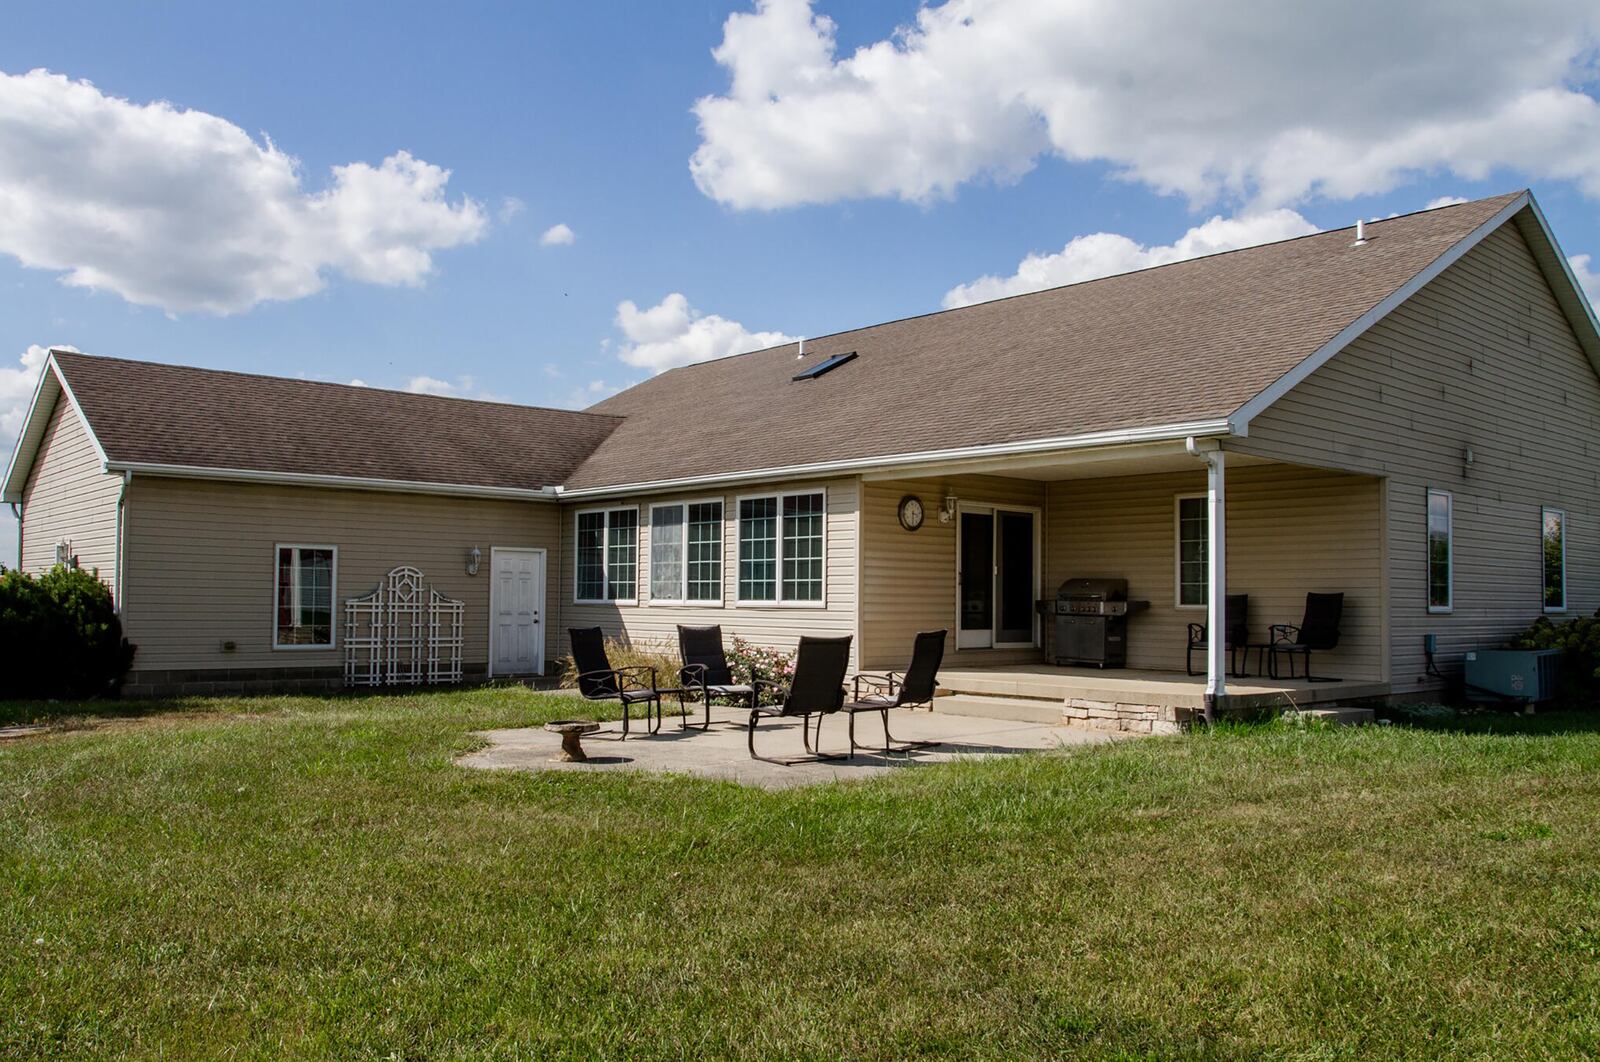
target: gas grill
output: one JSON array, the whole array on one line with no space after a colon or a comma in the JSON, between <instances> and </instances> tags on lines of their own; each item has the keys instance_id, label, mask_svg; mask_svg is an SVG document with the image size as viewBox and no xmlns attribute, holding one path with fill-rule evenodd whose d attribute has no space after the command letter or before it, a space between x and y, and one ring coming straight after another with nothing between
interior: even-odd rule
<instances>
[{"instance_id":1,"label":"gas grill","mask_svg":"<svg viewBox=\"0 0 1600 1062\"><path fill-rule=\"evenodd\" d=\"M1055 617L1050 653L1052 662L1058 665L1084 664L1103 668L1127 666L1127 622L1130 615L1149 607L1149 601L1129 601L1127 580L1114 578L1076 578L1062 582L1054 599L1038 601L1039 612Z\"/></svg>"}]
</instances>

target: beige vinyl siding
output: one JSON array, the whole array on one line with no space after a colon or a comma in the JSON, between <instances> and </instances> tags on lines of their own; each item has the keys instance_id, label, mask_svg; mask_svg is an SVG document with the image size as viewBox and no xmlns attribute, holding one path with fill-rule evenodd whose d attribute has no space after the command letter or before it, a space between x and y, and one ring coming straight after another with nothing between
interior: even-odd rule
<instances>
[{"instance_id":1,"label":"beige vinyl siding","mask_svg":"<svg viewBox=\"0 0 1600 1062\"><path fill-rule=\"evenodd\" d=\"M136 477L130 488L127 515L127 636L139 647L134 667L140 671L219 668L323 668L342 665L343 601L370 592L391 569L404 563L418 567L438 592L465 601L464 665L481 670L488 662L490 547L545 547L551 570L558 566L558 507L553 504ZM326 650L273 650L274 544L337 545L336 648ZM478 576L466 575L467 554L475 544L483 553ZM545 617L554 594L554 575L547 575ZM551 625L546 626L546 660L552 659ZM222 652L225 639L237 643L235 652Z\"/></svg>"},{"instance_id":2,"label":"beige vinyl siding","mask_svg":"<svg viewBox=\"0 0 1600 1062\"><path fill-rule=\"evenodd\" d=\"M919 631L947 629L946 658L951 665L971 666L1038 661L1038 649L956 649L956 523L939 523L940 500L949 493L965 503L1010 505L1044 510L1045 486L1036 481L994 476L965 476L868 482L863 490L861 640L863 665L870 668L903 668L908 663L914 638ZM924 524L916 532L907 532L898 521L899 501L908 494L919 496L927 513Z\"/></svg>"},{"instance_id":3,"label":"beige vinyl siding","mask_svg":"<svg viewBox=\"0 0 1600 1062\"><path fill-rule=\"evenodd\" d=\"M34 466L23 491L22 570L35 573L47 570L56 562L56 542L69 539L83 569L97 569L102 580L116 590L117 504L123 481L119 475L102 471L100 460L86 427L66 397L60 397L52 413Z\"/></svg>"},{"instance_id":4,"label":"beige vinyl siding","mask_svg":"<svg viewBox=\"0 0 1600 1062\"><path fill-rule=\"evenodd\" d=\"M788 483L723 492L705 490L641 496L602 503L563 506L561 538L559 652L566 655L568 628L599 626L612 636L626 636L632 643L655 645L677 654L677 625L721 625L726 635L738 634L757 644L792 651L801 635L828 636L854 635L856 622L858 482L852 478L826 482ZM738 580L737 498L820 490L826 493L824 557L824 605L805 603L779 606L736 604ZM650 506L659 502L718 500L723 501L723 602L656 605L650 601ZM636 605L574 603L576 513L598 508L635 508L639 509L638 563L639 597Z\"/></svg>"},{"instance_id":5,"label":"beige vinyl siding","mask_svg":"<svg viewBox=\"0 0 1600 1062\"><path fill-rule=\"evenodd\" d=\"M1251 641L1264 641L1271 623L1300 623L1308 591L1345 592L1347 596L1339 649L1316 657L1316 670L1330 676L1377 679L1383 674L1382 482L1373 478L1283 465L1234 468L1227 473L1228 593L1249 593ZM1049 484L1046 561L1047 586L1075 577L1126 577L1132 599L1150 601L1149 609L1129 619L1129 664L1131 668L1184 669L1188 623L1205 623L1204 608L1177 606L1176 497L1205 492L1207 479L1197 460L1195 472L1062 481Z\"/></svg>"},{"instance_id":6,"label":"beige vinyl siding","mask_svg":"<svg viewBox=\"0 0 1600 1062\"><path fill-rule=\"evenodd\" d=\"M1442 667L1458 667L1464 650L1496 645L1541 615L1540 507L1549 506L1567 510L1568 616L1590 615L1600 602L1600 384L1517 227L1507 224L1254 420L1248 438L1228 441L1228 448L1387 476L1394 691L1399 695L1437 688L1425 671L1423 635L1437 633ZM1454 497L1455 610L1445 616L1426 611L1426 490L1447 489ZM1475 457L1469 469L1463 459L1469 447Z\"/></svg>"}]
</instances>

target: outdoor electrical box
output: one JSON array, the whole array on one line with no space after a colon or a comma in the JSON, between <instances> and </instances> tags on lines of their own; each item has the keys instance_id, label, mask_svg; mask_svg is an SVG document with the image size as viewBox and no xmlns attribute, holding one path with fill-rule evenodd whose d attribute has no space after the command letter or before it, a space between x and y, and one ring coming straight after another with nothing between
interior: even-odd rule
<instances>
[{"instance_id":1,"label":"outdoor electrical box","mask_svg":"<svg viewBox=\"0 0 1600 1062\"><path fill-rule=\"evenodd\" d=\"M1467 652L1465 659L1465 692L1468 699L1476 701L1500 701L1539 702L1554 698L1558 687L1561 650L1479 650Z\"/></svg>"}]
</instances>

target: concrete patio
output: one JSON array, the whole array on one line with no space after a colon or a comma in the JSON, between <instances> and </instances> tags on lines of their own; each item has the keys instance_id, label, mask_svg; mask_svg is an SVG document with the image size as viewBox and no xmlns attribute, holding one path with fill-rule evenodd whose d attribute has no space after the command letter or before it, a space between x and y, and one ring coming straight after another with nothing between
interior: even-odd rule
<instances>
[{"instance_id":1,"label":"concrete patio","mask_svg":"<svg viewBox=\"0 0 1600 1062\"><path fill-rule=\"evenodd\" d=\"M488 769L584 771L591 772L645 771L721 779L769 789L880 777L894 770L968 759L978 759L1108 742L1128 735L1039 723L938 713L899 711L890 714L890 729L897 740L934 740L942 745L884 757L880 716L863 714L856 721L858 741L880 742L876 752L861 749L854 758L784 766L748 757L744 712L714 710L711 730L680 729L678 720L669 714L659 735L644 736L637 720L627 741L619 741L620 724L612 722L582 740L589 759L585 764L557 761L561 736L536 727L481 732L490 745L457 761L464 766ZM792 758L804 755L799 721L767 718L758 726L757 751L773 758ZM837 715L824 720L822 746L829 753L846 751L846 718Z\"/></svg>"}]
</instances>

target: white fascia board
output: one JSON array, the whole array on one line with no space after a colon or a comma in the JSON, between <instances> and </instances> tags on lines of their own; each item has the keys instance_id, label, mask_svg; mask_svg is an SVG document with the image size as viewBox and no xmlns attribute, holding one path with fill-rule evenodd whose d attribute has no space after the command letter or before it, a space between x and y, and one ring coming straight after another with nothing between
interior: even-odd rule
<instances>
[{"instance_id":1,"label":"white fascia board","mask_svg":"<svg viewBox=\"0 0 1600 1062\"><path fill-rule=\"evenodd\" d=\"M1300 362L1235 411L1228 419L1232 435L1247 435L1249 423L1264 410L1283 396L1453 264L1489 235L1498 229L1532 201L1530 193L1524 191L1499 212L1449 248L1428 266L1345 328L1315 352Z\"/></svg>"},{"instance_id":2,"label":"white fascia board","mask_svg":"<svg viewBox=\"0 0 1600 1062\"><path fill-rule=\"evenodd\" d=\"M21 502L26 481L35 460L56 401L64 395L87 434L103 471L107 461L105 451L71 389L52 351L38 380L4 476L0 481L0 501L15 503Z\"/></svg>"},{"instance_id":3,"label":"white fascia board","mask_svg":"<svg viewBox=\"0 0 1600 1062\"><path fill-rule=\"evenodd\" d=\"M1099 432L1070 436L894 455L887 455L640 482L611 486L560 490L561 498L575 500L700 487L819 477L837 474L853 474L978 458L1040 454L1231 433L1226 418L1201 421Z\"/></svg>"},{"instance_id":4,"label":"white fascia board","mask_svg":"<svg viewBox=\"0 0 1600 1062\"><path fill-rule=\"evenodd\" d=\"M1553 257L1560 270L1559 278L1547 276L1563 309L1567 311L1579 341L1600 373L1600 319L1596 315L1594 307L1572 270L1567 256L1563 251L1537 200L1531 194L1527 197L1531 216L1537 225L1537 232L1548 244L1549 256Z\"/></svg>"},{"instance_id":5,"label":"white fascia board","mask_svg":"<svg viewBox=\"0 0 1600 1062\"><path fill-rule=\"evenodd\" d=\"M554 501L559 493L553 488L504 488L474 485L444 484L409 481L240 469L113 461L108 464L108 470L160 477L200 479L229 482L277 485L493 499L535 501Z\"/></svg>"}]
</instances>

